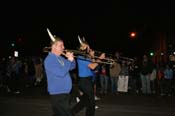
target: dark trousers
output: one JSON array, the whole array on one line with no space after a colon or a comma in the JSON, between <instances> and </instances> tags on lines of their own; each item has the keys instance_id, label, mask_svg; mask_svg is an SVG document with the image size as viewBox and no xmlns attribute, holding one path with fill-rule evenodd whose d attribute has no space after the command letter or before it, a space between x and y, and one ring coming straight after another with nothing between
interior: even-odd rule
<instances>
[{"instance_id":1,"label":"dark trousers","mask_svg":"<svg viewBox=\"0 0 175 116\"><path fill-rule=\"evenodd\" d=\"M74 106L72 110L73 114L75 114L82 110L84 108L86 108L86 116L95 116L95 103L94 96L93 87L93 83L90 77L86 77L88 78L80 78L78 83L79 85L79 90L84 93L82 94L84 95L80 96L80 102L79 102Z\"/></svg>"},{"instance_id":2,"label":"dark trousers","mask_svg":"<svg viewBox=\"0 0 175 116\"><path fill-rule=\"evenodd\" d=\"M17 72L12 72L10 76L10 80L8 81L10 81L9 86L12 92L14 92L19 91L20 85L20 78L19 74L15 73Z\"/></svg>"},{"instance_id":3,"label":"dark trousers","mask_svg":"<svg viewBox=\"0 0 175 116\"><path fill-rule=\"evenodd\" d=\"M69 98L70 100L70 95L68 94L58 94L56 95L51 95L51 103L54 115L52 116L72 116L70 103Z\"/></svg>"}]
</instances>

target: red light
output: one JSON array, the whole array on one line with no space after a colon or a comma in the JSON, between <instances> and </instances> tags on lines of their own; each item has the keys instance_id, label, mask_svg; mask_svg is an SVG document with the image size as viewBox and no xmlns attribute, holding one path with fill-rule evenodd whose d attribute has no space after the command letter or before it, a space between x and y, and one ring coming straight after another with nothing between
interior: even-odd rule
<instances>
[{"instance_id":1,"label":"red light","mask_svg":"<svg viewBox=\"0 0 175 116\"><path fill-rule=\"evenodd\" d=\"M133 39L137 38L136 37L136 32L131 32L130 34L130 38Z\"/></svg>"},{"instance_id":2,"label":"red light","mask_svg":"<svg viewBox=\"0 0 175 116\"><path fill-rule=\"evenodd\" d=\"M135 33L133 31L131 34L132 37L135 37Z\"/></svg>"},{"instance_id":3,"label":"red light","mask_svg":"<svg viewBox=\"0 0 175 116\"><path fill-rule=\"evenodd\" d=\"M131 32L130 36L131 34L131 37L135 37L136 35L136 33L135 32Z\"/></svg>"}]
</instances>

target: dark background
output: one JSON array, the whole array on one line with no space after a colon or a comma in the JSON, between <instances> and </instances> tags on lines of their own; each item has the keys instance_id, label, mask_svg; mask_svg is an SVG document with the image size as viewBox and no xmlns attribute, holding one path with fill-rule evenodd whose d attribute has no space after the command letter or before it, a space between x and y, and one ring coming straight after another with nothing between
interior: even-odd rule
<instances>
[{"instance_id":1,"label":"dark background","mask_svg":"<svg viewBox=\"0 0 175 116\"><path fill-rule=\"evenodd\" d=\"M90 44L93 49L110 53L112 53L115 51L119 51L128 56L142 55L146 51L152 48L158 40L158 37L162 35L167 39L167 43L171 43L174 44L174 35L175 19L173 3L169 1L151 1L147 0L136 1L138 0L128 1L117 0L109 1L66 1L59 1L51 2L53 1L31 2L10 2L1 4L0 14L1 12L1 20L0 24L1 26L0 47L1 56L6 56L10 54L14 50L18 50L23 56L30 55L42 55L42 48L49 45L50 39L45 28L49 28L52 34L62 37L65 42L65 47L69 49L77 49L79 45L77 35L84 36L85 38ZM131 38L129 35L134 30L137 34L136 38ZM14 47L11 46L11 43L15 43Z\"/></svg>"}]
</instances>

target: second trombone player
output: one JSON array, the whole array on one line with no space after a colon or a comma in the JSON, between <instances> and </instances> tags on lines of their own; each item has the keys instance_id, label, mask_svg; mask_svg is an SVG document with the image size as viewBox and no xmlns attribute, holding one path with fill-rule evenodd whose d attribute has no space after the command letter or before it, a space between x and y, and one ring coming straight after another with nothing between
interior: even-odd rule
<instances>
[{"instance_id":1,"label":"second trombone player","mask_svg":"<svg viewBox=\"0 0 175 116\"><path fill-rule=\"evenodd\" d=\"M84 51L89 54L88 55L87 57L82 55L79 55L77 58L78 70L78 74L79 78L78 83L79 90L83 93L80 98L80 102L79 102L73 107L72 111L74 115L84 108L86 108L85 115L86 116L95 116L95 105L94 92L92 78L94 73L93 72L94 69L99 65L98 62L99 62L103 59L105 59L105 53L102 53L96 61L90 60L86 60L89 59L93 59L94 55L94 51L90 49L89 45L86 41L82 41L79 37L80 46L80 50L83 51Z\"/></svg>"}]
</instances>

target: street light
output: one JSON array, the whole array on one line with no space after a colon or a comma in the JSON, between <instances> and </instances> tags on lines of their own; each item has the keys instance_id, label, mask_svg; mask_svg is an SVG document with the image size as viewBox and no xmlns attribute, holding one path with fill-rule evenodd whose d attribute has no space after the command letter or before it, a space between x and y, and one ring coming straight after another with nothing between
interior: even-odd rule
<instances>
[{"instance_id":1,"label":"street light","mask_svg":"<svg viewBox=\"0 0 175 116\"><path fill-rule=\"evenodd\" d=\"M137 32L130 32L130 37L131 39L135 39L137 34L135 33Z\"/></svg>"},{"instance_id":2,"label":"street light","mask_svg":"<svg viewBox=\"0 0 175 116\"><path fill-rule=\"evenodd\" d=\"M16 45L13 43L11 43L11 46L14 47Z\"/></svg>"},{"instance_id":3,"label":"street light","mask_svg":"<svg viewBox=\"0 0 175 116\"><path fill-rule=\"evenodd\" d=\"M150 56L154 56L154 53L152 52L150 52Z\"/></svg>"},{"instance_id":4,"label":"street light","mask_svg":"<svg viewBox=\"0 0 175 116\"><path fill-rule=\"evenodd\" d=\"M18 57L18 51L14 51L14 57Z\"/></svg>"}]
</instances>

